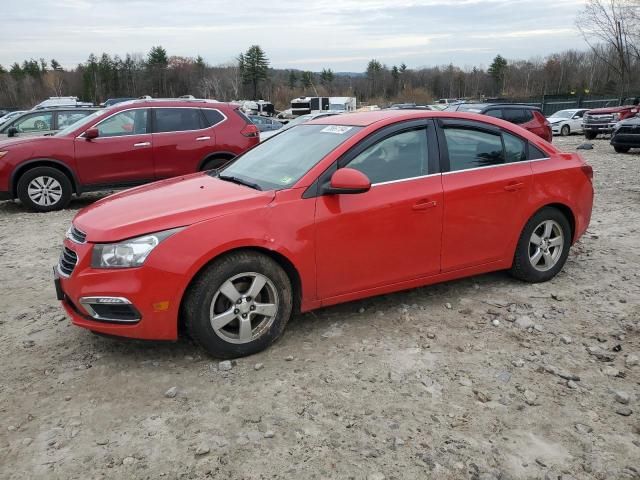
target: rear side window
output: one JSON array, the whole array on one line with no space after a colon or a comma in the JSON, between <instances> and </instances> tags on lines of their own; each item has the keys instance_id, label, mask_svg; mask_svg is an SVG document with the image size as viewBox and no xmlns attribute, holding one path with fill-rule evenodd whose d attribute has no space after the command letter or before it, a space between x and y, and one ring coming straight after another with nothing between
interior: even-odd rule
<instances>
[{"instance_id":1,"label":"rear side window","mask_svg":"<svg viewBox=\"0 0 640 480\"><path fill-rule=\"evenodd\" d=\"M503 133L504 146L505 150L505 159L506 163L520 162L521 161L527 160L526 147L526 142L517 137L507 133Z\"/></svg>"},{"instance_id":2,"label":"rear side window","mask_svg":"<svg viewBox=\"0 0 640 480\"><path fill-rule=\"evenodd\" d=\"M155 118L155 124L154 133L196 130L203 128L200 110L195 108L154 108Z\"/></svg>"},{"instance_id":3,"label":"rear side window","mask_svg":"<svg viewBox=\"0 0 640 480\"><path fill-rule=\"evenodd\" d=\"M534 160L539 159L548 158L548 155L544 152L530 143L529 144L529 160Z\"/></svg>"},{"instance_id":4,"label":"rear side window","mask_svg":"<svg viewBox=\"0 0 640 480\"><path fill-rule=\"evenodd\" d=\"M224 120L224 116L218 110L212 109L201 109L205 117L207 127L210 127L222 122Z\"/></svg>"},{"instance_id":5,"label":"rear side window","mask_svg":"<svg viewBox=\"0 0 640 480\"><path fill-rule=\"evenodd\" d=\"M490 109L492 110L488 110L485 114L492 117L502 119L504 118L501 109Z\"/></svg>"},{"instance_id":6,"label":"rear side window","mask_svg":"<svg viewBox=\"0 0 640 480\"><path fill-rule=\"evenodd\" d=\"M57 128L60 129L65 128L70 125L94 112L58 112L58 124Z\"/></svg>"},{"instance_id":7,"label":"rear side window","mask_svg":"<svg viewBox=\"0 0 640 480\"><path fill-rule=\"evenodd\" d=\"M450 167L450 171L458 171L487 166L504 164L504 156L501 135L478 130L465 128L453 128L449 127L444 129L444 133L447 145Z\"/></svg>"},{"instance_id":8,"label":"rear side window","mask_svg":"<svg viewBox=\"0 0 640 480\"><path fill-rule=\"evenodd\" d=\"M508 109L504 109L503 114L504 121L505 120L515 124L521 124L529 122L533 119L533 115L531 111L527 109L510 108Z\"/></svg>"},{"instance_id":9,"label":"rear side window","mask_svg":"<svg viewBox=\"0 0 640 480\"><path fill-rule=\"evenodd\" d=\"M12 127L16 127L19 132L29 132L49 130L53 129L53 113L49 112L45 112L22 116L11 125Z\"/></svg>"}]
</instances>

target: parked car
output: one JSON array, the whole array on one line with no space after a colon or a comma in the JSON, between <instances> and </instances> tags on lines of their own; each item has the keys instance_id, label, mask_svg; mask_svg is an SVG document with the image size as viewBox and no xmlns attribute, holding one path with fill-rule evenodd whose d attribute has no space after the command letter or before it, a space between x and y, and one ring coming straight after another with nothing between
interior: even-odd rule
<instances>
[{"instance_id":1,"label":"parked car","mask_svg":"<svg viewBox=\"0 0 640 480\"><path fill-rule=\"evenodd\" d=\"M273 119L259 115L248 115L248 117L258 128L261 132L274 131L279 129L283 127L283 123Z\"/></svg>"},{"instance_id":2,"label":"parked car","mask_svg":"<svg viewBox=\"0 0 640 480\"><path fill-rule=\"evenodd\" d=\"M4 124L5 123L9 120L16 117L17 116L22 114L26 112L22 110L19 110L15 111L9 112L0 117L0 125Z\"/></svg>"},{"instance_id":3,"label":"parked car","mask_svg":"<svg viewBox=\"0 0 640 480\"><path fill-rule=\"evenodd\" d=\"M110 107L119 103L122 103L128 101L134 100L137 98L133 97L118 97L116 98L110 98L105 101L101 106L107 108L105 107Z\"/></svg>"},{"instance_id":4,"label":"parked car","mask_svg":"<svg viewBox=\"0 0 640 480\"><path fill-rule=\"evenodd\" d=\"M520 126L536 134L548 142L552 142L552 133L551 126L538 107L522 104L499 104L461 103L447 107L445 111L453 111L477 113L502 119Z\"/></svg>"},{"instance_id":5,"label":"parked car","mask_svg":"<svg viewBox=\"0 0 640 480\"><path fill-rule=\"evenodd\" d=\"M391 109L398 110L402 109L417 110L437 110L432 107L427 105L418 105L414 103L401 103L397 104L392 104L386 109ZM436 109L439 110L441 109Z\"/></svg>"},{"instance_id":6,"label":"parked car","mask_svg":"<svg viewBox=\"0 0 640 480\"><path fill-rule=\"evenodd\" d=\"M267 347L281 335L292 313L506 268L516 278L530 282L550 281L563 267L571 245L583 235L589 225L593 201L592 170L577 153L563 153L527 130L498 119L467 114L428 111L388 110L320 118L291 128L252 149L221 170L171 179L110 196L77 213L66 236L55 279L57 295L75 325L104 334L144 339L175 340L182 327L212 355L225 358L249 355Z\"/></svg>"},{"instance_id":7,"label":"parked car","mask_svg":"<svg viewBox=\"0 0 640 480\"><path fill-rule=\"evenodd\" d=\"M610 142L617 153L627 153L632 148L640 148L640 117L634 116L621 121L614 126Z\"/></svg>"},{"instance_id":8,"label":"parked car","mask_svg":"<svg viewBox=\"0 0 640 480\"><path fill-rule=\"evenodd\" d=\"M565 110L561 110L552 114L551 116L547 117L548 122L550 123L553 134L559 134L566 137L572 133L582 133L582 128L583 116L589 109L567 109Z\"/></svg>"},{"instance_id":9,"label":"parked car","mask_svg":"<svg viewBox=\"0 0 640 480\"><path fill-rule=\"evenodd\" d=\"M332 112L326 111L324 112L319 112L302 115L295 118L286 124L280 129L273 131L264 132L260 136L261 141L264 141L281 132L289 129L293 127L307 122L312 120L340 114L339 112Z\"/></svg>"},{"instance_id":10,"label":"parked car","mask_svg":"<svg viewBox=\"0 0 640 480\"><path fill-rule=\"evenodd\" d=\"M69 96L63 97L58 96L54 97L50 97L36 105L31 110L37 110L46 108L57 107L91 107L94 105L89 102L83 102L78 99L78 97L73 96Z\"/></svg>"},{"instance_id":11,"label":"parked car","mask_svg":"<svg viewBox=\"0 0 640 480\"><path fill-rule=\"evenodd\" d=\"M97 108L74 107L60 108L45 108L34 111L33 110L27 111L0 125L0 140L15 137L27 137L52 135L81 119L85 118L98 110Z\"/></svg>"},{"instance_id":12,"label":"parked car","mask_svg":"<svg viewBox=\"0 0 640 480\"><path fill-rule=\"evenodd\" d=\"M118 188L189 173L221 167L236 156L259 142L259 130L233 105L202 100L136 100L96 112L50 137L24 138L0 142L0 199L19 198L24 205L32 210L43 212L64 208L70 200L72 194L108 188Z\"/></svg>"},{"instance_id":13,"label":"parked car","mask_svg":"<svg viewBox=\"0 0 640 480\"><path fill-rule=\"evenodd\" d=\"M585 138L589 140L594 139L600 134L610 134L613 130L613 128L617 122L633 117L640 112L638 105L627 105L625 106L601 108L588 110L583 117L583 129Z\"/></svg>"}]
</instances>

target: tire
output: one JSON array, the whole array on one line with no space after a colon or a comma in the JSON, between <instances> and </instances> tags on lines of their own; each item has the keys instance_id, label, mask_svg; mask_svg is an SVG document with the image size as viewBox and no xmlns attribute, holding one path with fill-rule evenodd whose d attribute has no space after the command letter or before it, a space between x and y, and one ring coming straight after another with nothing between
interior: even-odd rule
<instances>
[{"instance_id":1,"label":"tire","mask_svg":"<svg viewBox=\"0 0 640 480\"><path fill-rule=\"evenodd\" d=\"M221 158L217 157L219 158L214 158L206 161L203 165L201 170L203 171L220 169L229 163L232 159L225 158Z\"/></svg>"},{"instance_id":2,"label":"tire","mask_svg":"<svg viewBox=\"0 0 640 480\"><path fill-rule=\"evenodd\" d=\"M630 147L624 146L614 146L614 148L615 152L620 153L628 153L630 149Z\"/></svg>"},{"instance_id":3,"label":"tire","mask_svg":"<svg viewBox=\"0 0 640 480\"><path fill-rule=\"evenodd\" d=\"M569 125L563 125L560 131L561 136L568 136L570 133L570 129Z\"/></svg>"},{"instance_id":4,"label":"tire","mask_svg":"<svg viewBox=\"0 0 640 480\"><path fill-rule=\"evenodd\" d=\"M201 273L189 288L184 304L185 325L190 337L200 345L211 355L218 358L235 358L253 354L265 349L280 337L292 314L293 306L292 286L289 277L279 264L269 257L258 253L250 252L237 252L225 256L213 262ZM257 279L262 286L256 287L258 302L250 295ZM264 310L265 314L251 313L259 309ZM217 328L213 324L216 317L219 321Z\"/></svg>"},{"instance_id":5,"label":"tire","mask_svg":"<svg viewBox=\"0 0 640 480\"><path fill-rule=\"evenodd\" d=\"M584 134L586 139L588 140L592 140L596 138L597 136L597 132L595 132L585 131Z\"/></svg>"},{"instance_id":6,"label":"tire","mask_svg":"<svg viewBox=\"0 0 640 480\"><path fill-rule=\"evenodd\" d=\"M38 120L34 122L34 127L38 130L43 130L47 129L47 125L44 121L40 120Z\"/></svg>"},{"instance_id":7,"label":"tire","mask_svg":"<svg viewBox=\"0 0 640 480\"><path fill-rule=\"evenodd\" d=\"M17 194L22 204L29 209L36 212L46 212L63 209L68 205L71 199L72 191L72 184L68 177L61 170L51 167L35 167L25 172L19 179L17 186Z\"/></svg>"},{"instance_id":8,"label":"tire","mask_svg":"<svg viewBox=\"0 0 640 480\"><path fill-rule=\"evenodd\" d=\"M571 244L571 228L568 220L563 213L553 207L545 207L536 213L527 223L522 232L517 245L512 266L510 272L512 276L521 280L532 283L545 282L555 277L565 264ZM545 243L540 245L537 240ZM537 234L537 239L532 235ZM550 230L545 229L550 226ZM556 244L561 241L561 245Z\"/></svg>"}]
</instances>

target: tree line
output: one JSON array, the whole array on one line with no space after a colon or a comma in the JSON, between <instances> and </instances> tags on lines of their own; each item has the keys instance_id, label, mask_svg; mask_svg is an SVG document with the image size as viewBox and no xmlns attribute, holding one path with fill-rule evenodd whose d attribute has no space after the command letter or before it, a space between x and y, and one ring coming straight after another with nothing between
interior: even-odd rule
<instances>
[{"instance_id":1,"label":"tree line","mask_svg":"<svg viewBox=\"0 0 640 480\"><path fill-rule=\"evenodd\" d=\"M411 69L406 64L388 65L372 58L363 73L340 74L327 67L318 72L271 68L266 52L255 44L232 61L219 65L210 65L201 57L170 56L162 46L153 46L146 55L127 54L123 57L106 53L98 55L90 54L86 61L70 69L63 69L55 59L28 59L5 68L0 65L0 107L27 108L49 96L73 95L97 104L109 98L149 95L153 97L175 97L186 94L225 101L251 98L270 100L280 109L287 107L291 99L301 95L326 96L356 96L359 102L383 105L394 102L429 103L438 98L474 98L493 97L518 98L547 95L580 95L599 94L623 97L640 93L640 35L638 7L640 0L588 0L576 22L587 43L586 51L568 50L546 56L527 59L507 59L498 53L488 68L477 66L462 68L453 64Z\"/></svg>"}]
</instances>

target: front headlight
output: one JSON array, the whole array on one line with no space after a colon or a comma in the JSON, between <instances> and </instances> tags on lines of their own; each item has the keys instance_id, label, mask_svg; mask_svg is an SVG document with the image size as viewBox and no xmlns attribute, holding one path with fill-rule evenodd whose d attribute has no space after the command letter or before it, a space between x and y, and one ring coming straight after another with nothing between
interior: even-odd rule
<instances>
[{"instance_id":1,"label":"front headlight","mask_svg":"<svg viewBox=\"0 0 640 480\"><path fill-rule=\"evenodd\" d=\"M112 244L95 244L93 248L91 264L92 268L128 268L141 266L149 255L157 245L170 236L179 231L184 227L173 229L146 235L121 242Z\"/></svg>"}]
</instances>

